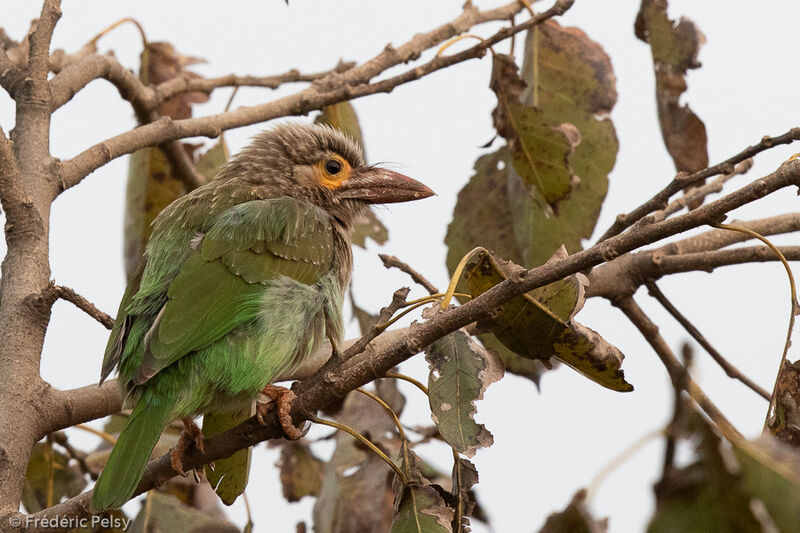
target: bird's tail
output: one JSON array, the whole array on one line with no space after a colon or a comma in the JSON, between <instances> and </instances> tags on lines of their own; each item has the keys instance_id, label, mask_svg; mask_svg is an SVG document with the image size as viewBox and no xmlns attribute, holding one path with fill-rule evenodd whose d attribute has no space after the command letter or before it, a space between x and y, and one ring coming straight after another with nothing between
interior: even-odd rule
<instances>
[{"instance_id":1,"label":"bird's tail","mask_svg":"<svg viewBox=\"0 0 800 533\"><path fill-rule=\"evenodd\" d=\"M139 399L119 437L101 474L95 485L91 503L91 512L96 512L120 507L131 498L143 474L148 460L163 430L168 423L172 402L154 401L150 394L145 394Z\"/></svg>"},{"instance_id":2,"label":"bird's tail","mask_svg":"<svg viewBox=\"0 0 800 533\"><path fill-rule=\"evenodd\" d=\"M205 469L207 479L225 505L231 505L245 489L248 481L251 456L251 448L238 451L227 458L216 460L213 470L207 465ZM237 425L255 414L255 401L253 403L238 410L211 413L204 415L202 431L205 437L210 437L227 430Z\"/></svg>"}]
</instances>

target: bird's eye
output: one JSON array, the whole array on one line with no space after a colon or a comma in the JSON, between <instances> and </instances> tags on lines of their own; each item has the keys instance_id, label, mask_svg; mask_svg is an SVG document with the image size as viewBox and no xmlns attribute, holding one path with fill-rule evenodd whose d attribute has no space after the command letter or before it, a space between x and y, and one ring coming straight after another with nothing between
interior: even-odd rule
<instances>
[{"instance_id":1,"label":"bird's eye","mask_svg":"<svg viewBox=\"0 0 800 533\"><path fill-rule=\"evenodd\" d=\"M337 160L333 159L328 159L325 163L324 167L326 172L330 175L335 175L342 171L343 166L342 163Z\"/></svg>"}]
</instances>

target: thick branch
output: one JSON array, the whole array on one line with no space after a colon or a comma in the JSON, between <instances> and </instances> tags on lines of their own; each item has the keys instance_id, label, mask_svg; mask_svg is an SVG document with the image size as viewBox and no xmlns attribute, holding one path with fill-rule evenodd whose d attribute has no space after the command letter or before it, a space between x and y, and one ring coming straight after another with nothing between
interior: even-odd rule
<instances>
[{"instance_id":1,"label":"thick branch","mask_svg":"<svg viewBox=\"0 0 800 533\"><path fill-rule=\"evenodd\" d=\"M54 29L57 22L61 18L60 0L46 0L43 5L41 15L30 37L30 46L28 66L28 78L32 81L31 96L43 102L47 102L47 77L49 73L49 49Z\"/></svg>"},{"instance_id":2,"label":"thick branch","mask_svg":"<svg viewBox=\"0 0 800 533\"><path fill-rule=\"evenodd\" d=\"M735 169L734 165L752 157L761 152L778 145L792 143L800 138L800 128L796 127L777 137L764 136L760 142L745 149L739 153L718 164L688 175L679 174L663 189L650 199L629 213L619 215L614 223L602 236L597 242L601 242L621 232L645 216L659 209L664 209L667 205L668 200L675 194L688 186L702 181L718 174L730 173Z\"/></svg>"},{"instance_id":3,"label":"thick branch","mask_svg":"<svg viewBox=\"0 0 800 533\"><path fill-rule=\"evenodd\" d=\"M209 116L175 121L167 118L142 126L99 143L62 164L60 170L62 185L66 188L76 185L85 176L114 159L142 148L181 138L196 136L217 137L222 131L290 115L301 115L324 106L382 92L389 92L396 87L461 62L483 56L492 45L557 15L563 14L575 0L558 0L549 10L513 27L501 29L495 35L464 51L445 57L437 56L427 63L393 77L370 84L369 79L398 63L414 59L414 54L405 52L413 49L419 53L453 35L456 30L447 25L448 31L439 30L419 35L397 50L389 48L360 67L354 67L343 74L326 77L303 91L268 103ZM482 20L480 13L474 16L475 20ZM513 2L514 9L519 9L519 3Z\"/></svg>"},{"instance_id":4,"label":"thick branch","mask_svg":"<svg viewBox=\"0 0 800 533\"><path fill-rule=\"evenodd\" d=\"M748 236L741 233L715 229L692 237L674 242L658 248L625 255L590 271L586 297L595 297L599 296L612 300L633 294L648 279L657 279L665 275L700 270L710 272L717 267L750 262L762 262L778 260L767 247L752 247L717 251L726 246L747 240ZM758 220L739 222L735 223L764 235L772 235L800 231L800 213L790 213ZM781 247L788 260L798 260L797 247Z\"/></svg>"},{"instance_id":5,"label":"thick branch","mask_svg":"<svg viewBox=\"0 0 800 533\"><path fill-rule=\"evenodd\" d=\"M84 387L65 391L49 388L43 399L44 411L46 419L43 424L42 437L46 434L103 417L120 411L122 407L122 399L117 381L109 380L100 385L91 385Z\"/></svg>"}]
</instances>

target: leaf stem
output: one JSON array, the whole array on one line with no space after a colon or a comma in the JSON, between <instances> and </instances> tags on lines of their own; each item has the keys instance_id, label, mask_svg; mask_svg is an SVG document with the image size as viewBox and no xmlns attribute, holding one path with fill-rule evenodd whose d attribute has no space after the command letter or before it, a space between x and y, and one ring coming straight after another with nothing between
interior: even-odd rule
<instances>
[{"instance_id":1,"label":"leaf stem","mask_svg":"<svg viewBox=\"0 0 800 533\"><path fill-rule=\"evenodd\" d=\"M405 432L396 414L390 406L385 401L375 394L360 387L355 390L370 398L383 407L386 412L391 416L401 438L403 440L407 439Z\"/></svg>"},{"instance_id":2,"label":"leaf stem","mask_svg":"<svg viewBox=\"0 0 800 533\"><path fill-rule=\"evenodd\" d=\"M795 280L790 265L781 251L770 240L758 233L745 227L725 224L714 224L711 226L721 229L739 232L748 235L761 241L773 251L780 260L786 271L789 280L790 288L791 303L790 315L786 338L779 366L778 375L782 371L791 345L791 338L795 322L795 317L800 311L800 305L797 300L797 292ZM777 389L779 380L776 377L764 423L764 428L769 427L769 422L775 406Z\"/></svg>"},{"instance_id":3,"label":"leaf stem","mask_svg":"<svg viewBox=\"0 0 800 533\"><path fill-rule=\"evenodd\" d=\"M382 451L373 443L354 429L349 426L333 421L319 418L315 416L310 416L309 420L315 423L332 427L345 432L349 434L366 446L382 459L385 463L391 467L401 480L404 485L408 485L408 479L400 468Z\"/></svg>"},{"instance_id":4,"label":"leaf stem","mask_svg":"<svg viewBox=\"0 0 800 533\"><path fill-rule=\"evenodd\" d=\"M486 252L487 250L482 247L476 247L466 254L462 258L454 271L449 283L448 288L440 305L443 310L448 308L450 301L455 293L456 286L461 275L469 259L476 253L481 251Z\"/></svg>"}]
</instances>

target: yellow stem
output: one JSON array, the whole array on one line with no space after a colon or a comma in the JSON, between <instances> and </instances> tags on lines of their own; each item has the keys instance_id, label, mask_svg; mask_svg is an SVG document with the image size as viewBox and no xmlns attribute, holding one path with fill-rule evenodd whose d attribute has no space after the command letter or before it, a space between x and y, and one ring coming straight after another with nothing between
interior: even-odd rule
<instances>
[{"instance_id":1,"label":"yellow stem","mask_svg":"<svg viewBox=\"0 0 800 533\"><path fill-rule=\"evenodd\" d=\"M417 380L409 376L400 373L394 372L385 372L384 377L398 379L406 381L412 384L422 391L427 397L429 394L427 387Z\"/></svg>"},{"instance_id":2,"label":"yellow stem","mask_svg":"<svg viewBox=\"0 0 800 533\"><path fill-rule=\"evenodd\" d=\"M358 440L379 456L387 465L389 465L401 480L404 485L408 485L408 480L402 471L389 457L374 444L365 437L352 428L348 426L334 421L322 419L312 415L309 420L315 423L335 428L346 432Z\"/></svg>"},{"instance_id":3,"label":"yellow stem","mask_svg":"<svg viewBox=\"0 0 800 533\"><path fill-rule=\"evenodd\" d=\"M115 437L106 432L99 430L93 428L84 424L78 424L72 427L94 434L102 438L108 442L113 445L116 444L117 440Z\"/></svg>"},{"instance_id":4,"label":"yellow stem","mask_svg":"<svg viewBox=\"0 0 800 533\"><path fill-rule=\"evenodd\" d=\"M472 34L465 34L454 38L447 42L442 45L438 50L436 55L441 56L445 50L455 43L464 39L471 38L476 39L481 42L485 41L480 37Z\"/></svg>"},{"instance_id":5,"label":"yellow stem","mask_svg":"<svg viewBox=\"0 0 800 533\"><path fill-rule=\"evenodd\" d=\"M461 274L472 255L479 251L487 251L482 247L476 247L462 257L453 274L444 297L441 303L441 309L447 309L453 296L455 293L456 286L461 275Z\"/></svg>"},{"instance_id":6,"label":"yellow stem","mask_svg":"<svg viewBox=\"0 0 800 533\"><path fill-rule=\"evenodd\" d=\"M406 436L403 428L396 414L390 406L383 400L378 396L362 388L354 389L370 398L383 407L384 409L391 417L398 430L401 439L406 441Z\"/></svg>"},{"instance_id":7,"label":"yellow stem","mask_svg":"<svg viewBox=\"0 0 800 533\"><path fill-rule=\"evenodd\" d=\"M790 265L780 250L773 243L763 236L756 232L743 227L725 224L715 224L712 226L722 229L739 232L760 240L774 252L783 265L788 277L790 285L791 304L790 315L787 333L778 371L780 373L786 360L791 342L791 337L795 322L795 317L800 311L800 306L797 300L797 292L795 280ZM769 421L773 411L777 389L778 380L776 378L771 396L764 424L765 429L769 425Z\"/></svg>"}]
</instances>

